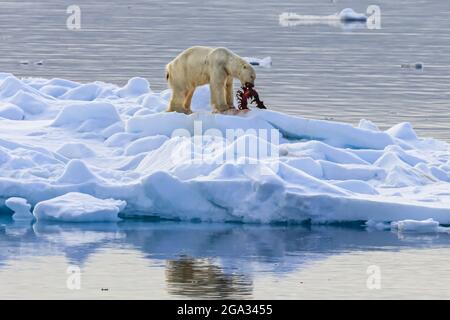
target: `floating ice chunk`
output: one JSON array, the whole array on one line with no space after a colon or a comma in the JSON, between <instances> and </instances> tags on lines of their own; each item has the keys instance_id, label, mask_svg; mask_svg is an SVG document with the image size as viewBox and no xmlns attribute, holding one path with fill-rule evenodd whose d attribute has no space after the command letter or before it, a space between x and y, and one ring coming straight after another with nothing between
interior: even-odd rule
<instances>
[{"instance_id":1,"label":"floating ice chunk","mask_svg":"<svg viewBox=\"0 0 450 320\"><path fill-rule=\"evenodd\" d=\"M86 103L68 105L61 110L52 123L52 126L78 125L83 122L88 121L96 121L96 125L100 128L105 128L121 120L121 119L115 107L111 103L99 102L88 102Z\"/></svg>"},{"instance_id":2,"label":"floating ice chunk","mask_svg":"<svg viewBox=\"0 0 450 320\"><path fill-rule=\"evenodd\" d=\"M260 66L264 68L270 68L272 65L272 58L269 56L264 58L248 57L243 57L243 59L247 61L250 64L254 66Z\"/></svg>"},{"instance_id":3,"label":"floating ice chunk","mask_svg":"<svg viewBox=\"0 0 450 320\"><path fill-rule=\"evenodd\" d=\"M301 15L294 13L290 12L286 12L279 15L279 24L285 27L300 25L307 25L324 24L337 27L348 28L345 26L356 24L364 24L367 20L367 15L355 12L352 8L345 8L341 12L331 15L325 15L321 16L317 15Z\"/></svg>"},{"instance_id":4,"label":"floating ice chunk","mask_svg":"<svg viewBox=\"0 0 450 320\"><path fill-rule=\"evenodd\" d=\"M131 143L126 147L125 151L125 155L136 155L140 153L147 152L159 148L162 144L168 140L168 137L160 135L156 135L158 136L145 137L137 140Z\"/></svg>"},{"instance_id":5,"label":"floating ice chunk","mask_svg":"<svg viewBox=\"0 0 450 320\"><path fill-rule=\"evenodd\" d=\"M395 125L386 131L386 133L387 133L393 137L395 137L404 140L417 140L418 138L411 124L407 122L403 122L396 125Z\"/></svg>"},{"instance_id":6,"label":"floating ice chunk","mask_svg":"<svg viewBox=\"0 0 450 320\"><path fill-rule=\"evenodd\" d=\"M302 221L309 220L315 223L341 221L366 221L372 219L383 221L432 218L445 224L450 224L450 145L439 140L415 138L412 128L402 124L387 131L379 131L371 122L362 120L358 127L343 123L297 117L270 110L254 110L234 116L213 114L209 105L210 93L208 86L197 88L193 101L194 114L189 115L163 112L170 98L170 90L120 98L115 93L121 89L114 85L96 82L101 92L93 102L72 102L47 95L44 88L54 86L71 89L84 86L61 79L32 79L18 80L10 75L0 74L0 102L6 103L13 97L31 97L48 105L41 115L19 122L2 120L0 128L0 193L5 198L19 195L34 204L69 191L81 191L94 197L124 199L128 208L122 212L123 216L140 214L157 215L162 218L252 222ZM275 157L257 157L248 150L239 150L239 145L257 145L262 149L275 149ZM260 129L268 134L273 131L281 133L280 140L258 135ZM226 135L228 129L235 134L230 140Z\"/></svg>"},{"instance_id":7,"label":"floating ice chunk","mask_svg":"<svg viewBox=\"0 0 450 320\"><path fill-rule=\"evenodd\" d=\"M116 92L119 97L136 97L150 92L150 87L149 83L146 79L138 77L137 77L130 79L127 84Z\"/></svg>"},{"instance_id":8,"label":"floating ice chunk","mask_svg":"<svg viewBox=\"0 0 450 320\"><path fill-rule=\"evenodd\" d=\"M348 8L344 8L339 14L340 19L341 21L346 23L357 22L366 22L367 20L367 16L364 14L358 13L353 10L354 9Z\"/></svg>"},{"instance_id":9,"label":"floating ice chunk","mask_svg":"<svg viewBox=\"0 0 450 320\"><path fill-rule=\"evenodd\" d=\"M15 221L24 220L28 221L33 219L34 218L31 212L30 213L31 206L27 201L26 199L17 197L11 197L13 198L9 198L5 201L5 205L14 212L13 216L12 217Z\"/></svg>"},{"instance_id":10,"label":"floating ice chunk","mask_svg":"<svg viewBox=\"0 0 450 320\"><path fill-rule=\"evenodd\" d=\"M81 159L85 158L94 157L95 156L95 152L83 143L67 143L60 147L57 151L60 154L67 158L72 159Z\"/></svg>"},{"instance_id":11,"label":"floating ice chunk","mask_svg":"<svg viewBox=\"0 0 450 320\"><path fill-rule=\"evenodd\" d=\"M42 220L66 222L110 222L119 221L120 219L117 215L126 207L126 202L124 201L112 199L99 199L87 194L73 192L48 200L40 202L35 206L33 213L37 220Z\"/></svg>"},{"instance_id":12,"label":"floating ice chunk","mask_svg":"<svg viewBox=\"0 0 450 320\"><path fill-rule=\"evenodd\" d=\"M445 228L440 226L439 222L431 218L422 221L416 220L405 220L392 222L391 225L392 228L397 230L400 232L410 232L425 233L448 232L450 231L450 228Z\"/></svg>"},{"instance_id":13,"label":"floating ice chunk","mask_svg":"<svg viewBox=\"0 0 450 320\"><path fill-rule=\"evenodd\" d=\"M67 164L63 173L56 181L62 184L80 184L90 182L97 182L101 180L101 179L91 172L91 171L82 160L74 159Z\"/></svg>"},{"instance_id":14,"label":"floating ice chunk","mask_svg":"<svg viewBox=\"0 0 450 320\"><path fill-rule=\"evenodd\" d=\"M4 103L0 103L0 118L3 118L11 120L22 120L24 117L24 113L22 109L13 104L6 102Z\"/></svg>"}]
</instances>

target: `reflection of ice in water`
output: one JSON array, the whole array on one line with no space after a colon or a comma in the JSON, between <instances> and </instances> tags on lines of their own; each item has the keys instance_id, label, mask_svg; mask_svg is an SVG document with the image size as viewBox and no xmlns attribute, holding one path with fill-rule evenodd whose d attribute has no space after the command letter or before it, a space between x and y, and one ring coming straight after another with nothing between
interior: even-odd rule
<instances>
[{"instance_id":1,"label":"reflection of ice in water","mask_svg":"<svg viewBox=\"0 0 450 320\"><path fill-rule=\"evenodd\" d=\"M309 15L300 15L295 13L288 12L280 14L279 19L279 24L284 27L291 27L299 25L310 25L323 24L333 26L340 26L341 24L340 18L337 14L325 16Z\"/></svg>"},{"instance_id":2,"label":"reflection of ice in water","mask_svg":"<svg viewBox=\"0 0 450 320\"><path fill-rule=\"evenodd\" d=\"M425 239L412 236L404 237L394 232L372 230L368 233L363 227L313 226L284 226L195 223L124 221L117 223L51 223L39 222L34 224L20 225L8 219L2 219L0 214L0 226L4 224L6 231L0 234L0 271L11 275L11 281L15 281L13 276L17 276L17 270L8 268L18 261L22 264L33 263L32 267L40 270L51 268L44 258L37 265L33 257L53 257L64 256L67 262L87 269L103 252L122 254L122 265L116 265L105 277L92 280L92 286L103 286L105 280L117 272L130 283L142 280L142 274L134 274L130 265L137 264L136 260L128 261L129 257L146 258L150 264L145 268L164 269L165 277L151 280L162 285L169 295L176 297L203 298L252 298L257 290L257 279L260 274L272 275L281 280L315 263L344 252L376 249L427 248L438 246L449 246L449 236L441 233ZM111 286L121 286L118 282L111 280ZM117 263L106 259L103 263ZM33 283L26 280L22 278L24 283ZM35 273L31 272L29 277L34 277ZM67 294L65 287L62 295Z\"/></svg>"},{"instance_id":3,"label":"reflection of ice in water","mask_svg":"<svg viewBox=\"0 0 450 320\"><path fill-rule=\"evenodd\" d=\"M98 228L91 229L87 228L87 230L80 228L76 225L70 224L62 225L38 222L33 225L33 230L35 234L50 243L52 242L65 247L89 245L95 243L104 243L119 240L125 236L120 231L115 223L98 223Z\"/></svg>"}]
</instances>

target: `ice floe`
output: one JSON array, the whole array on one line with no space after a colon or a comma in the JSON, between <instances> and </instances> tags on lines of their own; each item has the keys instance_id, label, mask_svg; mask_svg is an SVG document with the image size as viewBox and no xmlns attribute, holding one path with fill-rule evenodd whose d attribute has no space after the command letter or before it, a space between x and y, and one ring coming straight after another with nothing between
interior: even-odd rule
<instances>
[{"instance_id":1,"label":"ice floe","mask_svg":"<svg viewBox=\"0 0 450 320\"><path fill-rule=\"evenodd\" d=\"M391 227L401 232L410 232L427 233L446 232L450 232L450 228L440 226L439 222L434 220L432 218L420 221L416 220L410 220L396 221L391 223Z\"/></svg>"},{"instance_id":2,"label":"ice floe","mask_svg":"<svg viewBox=\"0 0 450 320\"><path fill-rule=\"evenodd\" d=\"M39 220L73 222L102 222L117 221L121 219L117 216L125 206L127 204L123 201L111 199L98 199L89 195L81 193L72 192L58 197L40 202L36 205L33 211L34 216Z\"/></svg>"},{"instance_id":3,"label":"ice floe","mask_svg":"<svg viewBox=\"0 0 450 320\"><path fill-rule=\"evenodd\" d=\"M285 12L279 15L279 25L286 27L290 27L300 25L317 25L323 24L337 27L341 27L345 29L350 28L355 25L366 25L367 19L368 19L366 15L362 13L358 13L351 8L345 8L339 12L329 15L309 15L299 14L291 12Z\"/></svg>"},{"instance_id":4,"label":"ice floe","mask_svg":"<svg viewBox=\"0 0 450 320\"><path fill-rule=\"evenodd\" d=\"M244 61L245 60L252 65L257 66L259 66L265 68L270 68L272 65L272 58L269 56L264 58L248 57L243 57Z\"/></svg>"},{"instance_id":5,"label":"ice floe","mask_svg":"<svg viewBox=\"0 0 450 320\"><path fill-rule=\"evenodd\" d=\"M8 208L14 212L13 216L12 217L15 221L28 220L33 220L33 216L31 212L30 213L31 206L27 201L26 199L15 197L13 197L6 200L5 204Z\"/></svg>"},{"instance_id":6,"label":"ice floe","mask_svg":"<svg viewBox=\"0 0 450 320\"><path fill-rule=\"evenodd\" d=\"M446 142L418 137L410 123L402 123L384 131L371 121L362 119L357 125L294 116L271 110L254 110L234 116L213 114L209 105L209 87L197 88L192 103L194 114L165 113L170 90L155 93L145 79L135 77L122 87L100 82L84 84L62 79L19 79L10 74L0 74L0 203L15 196L26 200L40 219L87 221L115 219L120 210L121 217L152 216L166 219L206 221L232 221L261 223L310 221L316 223L370 220L384 222L433 219L441 224L450 224L450 147ZM81 212L75 202L97 203L103 199L117 199L107 203L107 213L89 209L87 214L72 215L69 211ZM95 202L81 197L94 196Z\"/></svg>"}]
</instances>

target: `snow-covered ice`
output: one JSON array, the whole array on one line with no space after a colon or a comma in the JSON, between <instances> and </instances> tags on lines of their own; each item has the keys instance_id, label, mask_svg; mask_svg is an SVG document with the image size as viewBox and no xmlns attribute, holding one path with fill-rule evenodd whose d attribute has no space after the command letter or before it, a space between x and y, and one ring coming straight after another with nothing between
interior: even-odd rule
<instances>
[{"instance_id":1,"label":"snow-covered ice","mask_svg":"<svg viewBox=\"0 0 450 320\"><path fill-rule=\"evenodd\" d=\"M90 195L76 192L71 192L64 195L52 199L39 202L34 208L33 213L37 220L72 222L102 222L117 221L121 219L117 215L122 211L126 204L124 201L111 199L98 199Z\"/></svg>"},{"instance_id":2,"label":"snow-covered ice","mask_svg":"<svg viewBox=\"0 0 450 320\"><path fill-rule=\"evenodd\" d=\"M308 220L314 223L370 220L384 222L433 219L442 224L450 224L450 147L446 142L418 137L410 123L401 123L385 131L369 120L363 120L357 125L292 116L277 111L256 109L235 116L210 113L208 86L198 88L192 100L194 114L164 113L171 91L155 92L144 78L133 78L123 87L101 82L84 84L62 79L19 79L10 74L0 74L0 105L9 117L0 117L0 204L12 196L26 199L35 209L38 218L70 220L97 220L95 210L88 210L89 214L73 216L69 210L78 210L75 192L101 199L126 202L126 206L108 203L108 220L121 211L121 217L148 215L168 219L211 221L272 222L300 222ZM264 156L260 151L269 151Z\"/></svg>"},{"instance_id":3,"label":"snow-covered ice","mask_svg":"<svg viewBox=\"0 0 450 320\"><path fill-rule=\"evenodd\" d=\"M22 109L10 103L6 102L7 103L1 103L0 106L0 118L3 118L13 120L22 120L24 117L24 113Z\"/></svg>"}]
</instances>

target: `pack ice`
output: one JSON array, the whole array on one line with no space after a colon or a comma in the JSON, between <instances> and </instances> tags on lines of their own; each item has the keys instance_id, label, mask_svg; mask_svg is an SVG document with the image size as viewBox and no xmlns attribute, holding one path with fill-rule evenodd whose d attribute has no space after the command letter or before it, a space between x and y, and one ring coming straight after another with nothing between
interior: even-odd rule
<instances>
[{"instance_id":1,"label":"pack ice","mask_svg":"<svg viewBox=\"0 0 450 320\"><path fill-rule=\"evenodd\" d=\"M121 217L154 216L165 219L254 222L260 223L309 221L316 223L351 221L365 221L434 220L441 224L450 224L450 146L443 141L419 138L409 123L401 123L383 132L371 121L363 120L357 125L292 116L271 110L255 110L235 116L210 113L208 86L199 88L194 95L193 106L194 113L190 115L164 112L170 95L169 91L153 92L145 79L133 78L123 87L100 82L84 84L62 79L17 78L10 74L0 74L0 206L7 200L25 213L30 203L37 219L76 221L116 220L119 213Z\"/></svg>"}]
</instances>

